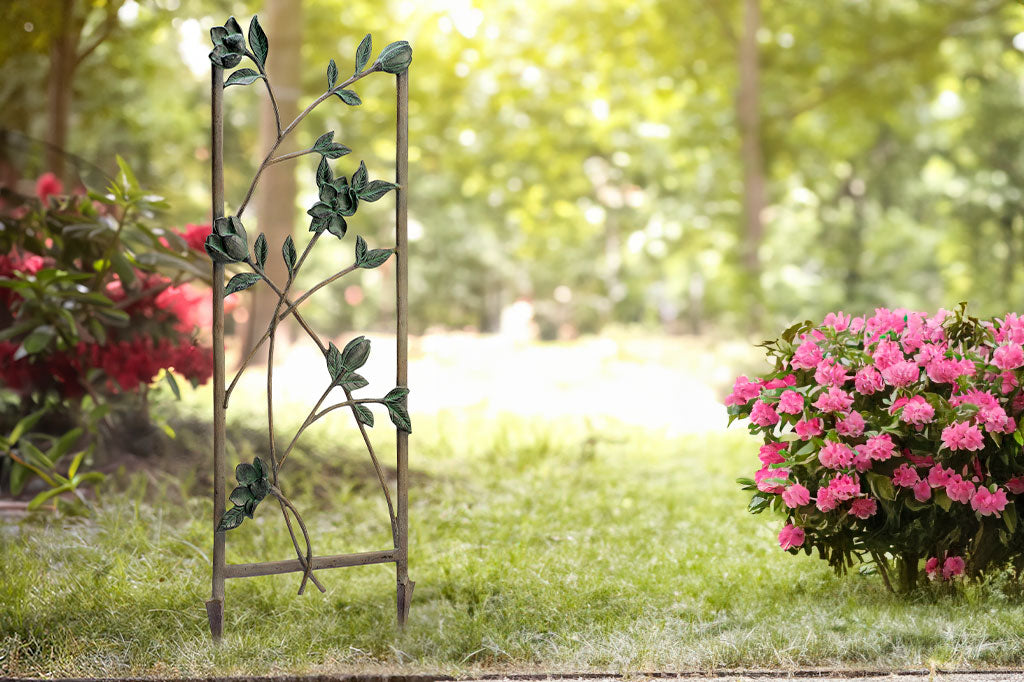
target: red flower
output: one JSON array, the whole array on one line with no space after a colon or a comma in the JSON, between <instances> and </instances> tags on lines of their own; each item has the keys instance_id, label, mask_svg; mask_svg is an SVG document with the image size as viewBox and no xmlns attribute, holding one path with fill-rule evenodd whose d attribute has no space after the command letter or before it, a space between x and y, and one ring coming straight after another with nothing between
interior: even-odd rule
<instances>
[{"instance_id":1,"label":"red flower","mask_svg":"<svg viewBox=\"0 0 1024 682\"><path fill-rule=\"evenodd\" d=\"M64 189L61 181L51 172L47 172L38 178L36 184L36 194L40 201L45 203L50 196L63 194Z\"/></svg>"}]
</instances>

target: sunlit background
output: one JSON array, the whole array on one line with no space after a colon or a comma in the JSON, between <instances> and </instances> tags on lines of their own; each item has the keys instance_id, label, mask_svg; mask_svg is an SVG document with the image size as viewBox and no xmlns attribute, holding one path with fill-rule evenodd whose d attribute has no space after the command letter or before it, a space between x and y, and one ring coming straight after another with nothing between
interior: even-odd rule
<instances>
[{"instance_id":1,"label":"sunlit background","mask_svg":"<svg viewBox=\"0 0 1024 682\"><path fill-rule=\"evenodd\" d=\"M5 167L27 183L52 166L49 144L67 152L63 176L100 187L120 153L148 188L169 198L168 226L209 221L209 26L259 12L271 41L268 69L291 58L298 81L277 81L278 94L300 108L323 92L326 63L332 57L346 70L361 36L371 31L376 51L395 39L413 43L410 143L413 334L500 334L511 343L619 339L595 352L619 359L632 338L672 337L647 357L674 357L774 333L782 324L840 309L860 314L880 306L933 309L967 299L982 314L1018 308L1024 289L1018 265L1022 252L1024 18L1014 3L872 1L758 3L749 1L619 0L584 2L269 0L265 3L203 0L16 0L0 6L0 96ZM393 159L394 95L389 79L360 82L361 107L329 103L310 115L290 149L303 148L329 128L355 152L336 163L349 173L365 158L373 176L388 177ZM308 312L320 328L336 336L363 329L386 330L391 321L390 269L384 268L323 298ZM227 91L227 210L235 208L264 149L259 133L265 93L257 86ZM263 191L294 205L294 223L274 227L307 239L305 209L313 202L315 161L296 162L294 191L263 182ZM390 240L391 198L362 210L353 228L380 244ZM727 382L732 367L698 360L712 386ZM81 61L62 67L56 46L75 40ZM68 109L55 112L52 83L62 69ZM334 271L329 249L313 256L318 276ZM491 351L465 348L462 357L483 357ZM240 308L233 323L245 326L247 311Z\"/></svg>"}]
</instances>

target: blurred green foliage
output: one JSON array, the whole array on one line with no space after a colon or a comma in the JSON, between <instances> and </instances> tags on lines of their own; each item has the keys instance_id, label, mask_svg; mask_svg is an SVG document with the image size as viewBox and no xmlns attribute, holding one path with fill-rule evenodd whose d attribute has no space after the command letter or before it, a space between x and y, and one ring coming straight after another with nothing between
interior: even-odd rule
<instances>
[{"instance_id":1,"label":"blurred green foliage","mask_svg":"<svg viewBox=\"0 0 1024 682\"><path fill-rule=\"evenodd\" d=\"M742 0L487 1L303 0L304 100L323 92L322 54L346 65L366 31L380 44L407 37L416 51L411 74L412 286L414 323L494 328L503 306L523 296L533 298L545 330L567 321L585 332L610 321L659 325L674 331L699 331L707 325L746 327L752 306L764 306L766 327L838 308L860 312L879 306L933 308L967 298L981 315L1021 308L1024 280L1017 272L1024 234L1021 212L1024 15L1015 3L968 0L940 3L909 0L765 3L759 32L761 136L767 179L766 237L758 250L763 269L754 287L741 259L743 180L736 123L737 45L742 30ZM117 152L129 159L143 183L170 197L173 223L198 222L208 213L205 184L208 172L207 29L231 13L246 17L261 10L260 2L146 0L121 4L117 28L76 71L69 151L108 167ZM1 6L0 93L4 127L45 138L46 25L56 20L51 1L14 0ZM362 111L350 116L342 105L317 109L298 136L301 145L332 128L377 177L385 177L393 158L391 84L383 80L361 87ZM259 89L234 88L228 100L227 188L236 203L255 164ZM340 294L317 309L321 323L365 326L374 306L349 307ZM386 241L391 204L382 201L360 218L359 232ZM299 186L311 187L314 165L298 163ZM110 0L77 0L94 6L95 24ZM311 202L300 195L295 212Z\"/></svg>"}]
</instances>

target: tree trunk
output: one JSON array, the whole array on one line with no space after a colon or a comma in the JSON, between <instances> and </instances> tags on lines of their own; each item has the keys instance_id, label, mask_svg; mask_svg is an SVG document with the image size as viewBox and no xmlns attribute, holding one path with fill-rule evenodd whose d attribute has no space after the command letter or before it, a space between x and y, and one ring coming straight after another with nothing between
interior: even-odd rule
<instances>
[{"instance_id":1,"label":"tree trunk","mask_svg":"<svg viewBox=\"0 0 1024 682\"><path fill-rule=\"evenodd\" d=\"M48 169L63 180L68 180L65 176L65 152L67 148L69 123L71 111L74 72L77 66L78 56L77 52L82 26L81 21L74 16L74 0L62 0L61 21L49 49L49 71L47 83L47 136L46 164Z\"/></svg>"},{"instance_id":2,"label":"tree trunk","mask_svg":"<svg viewBox=\"0 0 1024 682\"><path fill-rule=\"evenodd\" d=\"M764 238L763 212L765 205L765 176L759 104L760 88L760 71L757 33L761 25L760 0L745 0L744 7L743 28L739 45L739 90L736 103L741 145L741 156L743 167L743 219L744 223L742 255L749 283L751 299L750 322L755 327L759 325L764 310L760 286L761 268L759 250Z\"/></svg>"},{"instance_id":3,"label":"tree trunk","mask_svg":"<svg viewBox=\"0 0 1024 682\"><path fill-rule=\"evenodd\" d=\"M919 580L919 556L912 554L903 554L899 556L898 562L900 577L901 591L905 593L910 593L916 588Z\"/></svg>"},{"instance_id":4,"label":"tree trunk","mask_svg":"<svg viewBox=\"0 0 1024 682\"><path fill-rule=\"evenodd\" d=\"M273 39L270 52L265 66L278 103L283 128L298 114L301 77L301 46L302 6L300 0L267 0L261 24L273 28ZM273 280L283 286L288 274L280 254L284 239L293 233L296 214L296 199L295 162L282 162L268 167L260 179L256 199L258 229L266 234L269 248L266 271ZM255 287L253 291L249 318L242 331L243 353L244 358L266 330L278 298L269 287ZM273 108L266 97L261 108L260 157L276 143L278 135ZM291 135L278 151L279 155L298 148Z\"/></svg>"}]
</instances>

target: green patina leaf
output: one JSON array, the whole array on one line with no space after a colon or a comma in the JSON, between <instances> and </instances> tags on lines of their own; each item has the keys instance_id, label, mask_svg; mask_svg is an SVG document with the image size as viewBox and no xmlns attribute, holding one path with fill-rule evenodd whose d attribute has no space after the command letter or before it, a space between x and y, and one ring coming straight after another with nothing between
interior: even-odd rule
<instances>
[{"instance_id":1,"label":"green patina leaf","mask_svg":"<svg viewBox=\"0 0 1024 682\"><path fill-rule=\"evenodd\" d=\"M367 34L360 43L356 51L355 62L355 74L360 73L364 68L368 62L372 51L372 41L371 34Z\"/></svg>"},{"instance_id":2,"label":"green patina leaf","mask_svg":"<svg viewBox=\"0 0 1024 682\"><path fill-rule=\"evenodd\" d=\"M337 214L333 214L328 218L327 230L340 239L345 236L347 229L347 223L343 217Z\"/></svg>"},{"instance_id":3,"label":"green patina leaf","mask_svg":"<svg viewBox=\"0 0 1024 682\"><path fill-rule=\"evenodd\" d=\"M409 387L399 386L391 390L383 399L386 405L392 403L399 404L404 403L409 393Z\"/></svg>"},{"instance_id":4,"label":"green patina leaf","mask_svg":"<svg viewBox=\"0 0 1024 682\"><path fill-rule=\"evenodd\" d=\"M240 273L231 278L224 290L224 296L248 289L260 280L260 276L255 273Z\"/></svg>"},{"instance_id":5,"label":"green patina leaf","mask_svg":"<svg viewBox=\"0 0 1024 682\"><path fill-rule=\"evenodd\" d=\"M238 483L246 486L251 484L260 478L261 478L262 472L257 470L253 465L245 462L242 462L236 467L235 476Z\"/></svg>"},{"instance_id":6,"label":"green patina leaf","mask_svg":"<svg viewBox=\"0 0 1024 682\"><path fill-rule=\"evenodd\" d=\"M332 380L332 384L335 383L342 372L341 354L337 347L331 341L326 357L327 367Z\"/></svg>"},{"instance_id":7,"label":"green patina leaf","mask_svg":"<svg viewBox=\"0 0 1024 682\"><path fill-rule=\"evenodd\" d=\"M322 157L321 161L318 167L316 175L317 187L333 182L333 173L327 161L326 157Z\"/></svg>"},{"instance_id":8,"label":"green patina leaf","mask_svg":"<svg viewBox=\"0 0 1024 682\"><path fill-rule=\"evenodd\" d=\"M360 165L356 172L353 175L351 185L357 194L366 187L368 180L368 173L364 161L361 160Z\"/></svg>"},{"instance_id":9,"label":"green patina leaf","mask_svg":"<svg viewBox=\"0 0 1024 682\"><path fill-rule=\"evenodd\" d=\"M338 385L350 391L358 390L368 385L369 382L363 377L355 372L343 371L343 372L337 381Z\"/></svg>"},{"instance_id":10,"label":"green patina leaf","mask_svg":"<svg viewBox=\"0 0 1024 682\"><path fill-rule=\"evenodd\" d=\"M357 266L362 258L366 255L368 249L366 242L361 236L357 235L356 237L355 250L355 262Z\"/></svg>"},{"instance_id":11,"label":"green patina leaf","mask_svg":"<svg viewBox=\"0 0 1024 682\"><path fill-rule=\"evenodd\" d=\"M390 249L375 249L367 252L362 259L357 262L358 267L366 269L373 269L380 266L388 260L394 251Z\"/></svg>"},{"instance_id":12,"label":"green patina leaf","mask_svg":"<svg viewBox=\"0 0 1024 682\"><path fill-rule=\"evenodd\" d=\"M362 103L358 94L351 90L342 89L334 92L343 102L350 106L358 106Z\"/></svg>"},{"instance_id":13,"label":"green patina leaf","mask_svg":"<svg viewBox=\"0 0 1024 682\"><path fill-rule=\"evenodd\" d=\"M265 269L265 266L268 255L268 246L265 234L261 233L257 238L255 242L253 251L258 265L261 270Z\"/></svg>"},{"instance_id":14,"label":"green patina leaf","mask_svg":"<svg viewBox=\"0 0 1024 682\"><path fill-rule=\"evenodd\" d=\"M372 428L374 425L374 416L371 410L364 405L358 404L354 406L357 419L361 423Z\"/></svg>"},{"instance_id":15,"label":"green patina leaf","mask_svg":"<svg viewBox=\"0 0 1024 682\"><path fill-rule=\"evenodd\" d=\"M217 533L233 529L238 527L242 524L245 514L243 507L232 507L223 514L219 523L216 529Z\"/></svg>"},{"instance_id":16,"label":"green patina leaf","mask_svg":"<svg viewBox=\"0 0 1024 682\"><path fill-rule=\"evenodd\" d=\"M250 23L248 31L248 39L252 52L260 66L264 66L269 48L269 41L264 31L260 25L257 16L254 15Z\"/></svg>"},{"instance_id":17,"label":"green patina leaf","mask_svg":"<svg viewBox=\"0 0 1024 682\"><path fill-rule=\"evenodd\" d=\"M407 409L404 405L388 403L387 406L391 420L398 429L411 434L411 421Z\"/></svg>"},{"instance_id":18,"label":"green patina leaf","mask_svg":"<svg viewBox=\"0 0 1024 682\"><path fill-rule=\"evenodd\" d=\"M331 145L336 131L331 130L321 135L313 144L312 149L316 152L321 153Z\"/></svg>"},{"instance_id":19,"label":"green patina leaf","mask_svg":"<svg viewBox=\"0 0 1024 682\"><path fill-rule=\"evenodd\" d=\"M331 58L327 70L327 75L328 91L334 88L337 82L338 74L337 66L333 58Z\"/></svg>"},{"instance_id":20,"label":"green patina leaf","mask_svg":"<svg viewBox=\"0 0 1024 682\"><path fill-rule=\"evenodd\" d=\"M263 77L255 70L244 68L231 73L225 82L225 87L233 85L248 85Z\"/></svg>"},{"instance_id":21,"label":"green patina leaf","mask_svg":"<svg viewBox=\"0 0 1024 682\"><path fill-rule=\"evenodd\" d=\"M380 199L388 192L392 190L397 189L398 185L382 180L373 180L364 186L358 193L358 197L363 200L370 202L374 202Z\"/></svg>"},{"instance_id":22,"label":"green patina leaf","mask_svg":"<svg viewBox=\"0 0 1024 682\"><path fill-rule=\"evenodd\" d=\"M292 236L288 235L286 238L282 247L282 252L283 258L289 273L290 278L294 276L295 269L297 258L297 254Z\"/></svg>"},{"instance_id":23,"label":"green patina leaf","mask_svg":"<svg viewBox=\"0 0 1024 682\"><path fill-rule=\"evenodd\" d=\"M348 154L352 151L346 146L340 143L332 143L325 151L321 152L326 158L335 159Z\"/></svg>"},{"instance_id":24,"label":"green patina leaf","mask_svg":"<svg viewBox=\"0 0 1024 682\"><path fill-rule=\"evenodd\" d=\"M239 485L230 493L229 500L238 506L243 506L254 497L248 486Z\"/></svg>"},{"instance_id":25,"label":"green patina leaf","mask_svg":"<svg viewBox=\"0 0 1024 682\"><path fill-rule=\"evenodd\" d=\"M248 486L248 489L256 500L262 500L270 493L270 483L267 478L263 477Z\"/></svg>"}]
</instances>

